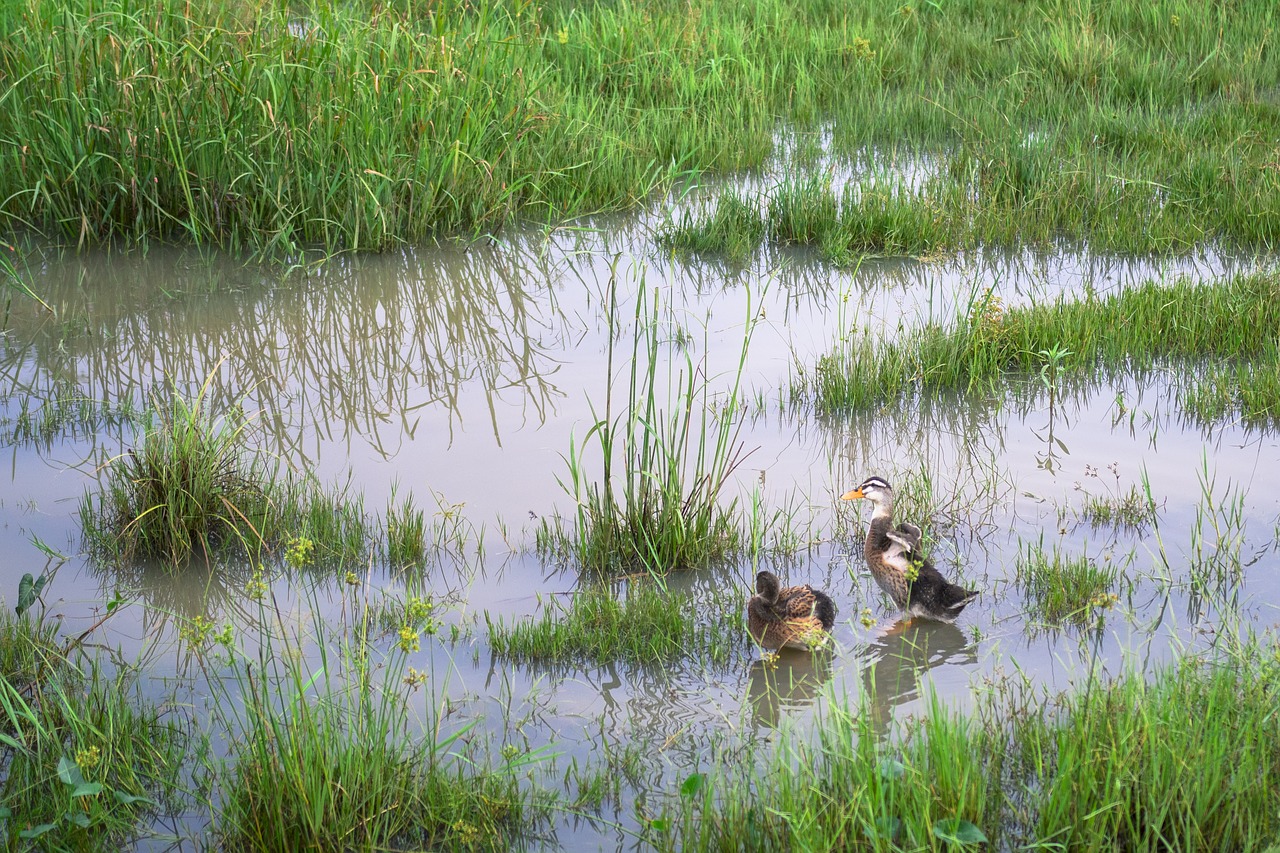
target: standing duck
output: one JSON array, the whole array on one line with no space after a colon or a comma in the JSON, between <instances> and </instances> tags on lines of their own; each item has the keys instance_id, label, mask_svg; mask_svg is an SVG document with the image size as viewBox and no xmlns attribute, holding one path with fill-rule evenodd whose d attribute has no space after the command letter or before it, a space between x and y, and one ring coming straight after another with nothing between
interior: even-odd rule
<instances>
[{"instance_id":1,"label":"standing duck","mask_svg":"<svg viewBox=\"0 0 1280 853\"><path fill-rule=\"evenodd\" d=\"M895 528L892 521L893 489L885 479L873 475L855 489L840 496L845 500L865 498L873 503L874 509L866 537L864 553L867 564L879 586L890 596L896 605L911 615L947 622L954 621L967 604L980 594L978 590L967 590L946 580L927 558L917 556L922 531L916 525L904 522Z\"/></svg>"},{"instance_id":2,"label":"standing duck","mask_svg":"<svg viewBox=\"0 0 1280 853\"><path fill-rule=\"evenodd\" d=\"M754 640L763 647L775 650L784 647L811 649L822 643L834 624L836 612L835 604L826 594L807 585L781 588L779 578L771 572L761 570L756 577L757 593L749 600L747 610L748 631Z\"/></svg>"}]
</instances>

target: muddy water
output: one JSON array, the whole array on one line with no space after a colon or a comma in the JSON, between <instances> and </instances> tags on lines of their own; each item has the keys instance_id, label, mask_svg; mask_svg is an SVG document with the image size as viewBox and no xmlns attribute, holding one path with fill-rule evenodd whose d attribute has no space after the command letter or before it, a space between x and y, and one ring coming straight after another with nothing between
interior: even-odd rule
<instances>
[{"instance_id":1,"label":"muddy water","mask_svg":"<svg viewBox=\"0 0 1280 853\"><path fill-rule=\"evenodd\" d=\"M257 413L259 451L361 496L371 513L412 492L442 537L461 537L467 545L431 561L430 583L451 596L444 639L426 642L411 665L432 672L431 701L450 698L454 726L477 720L495 755L504 744L556 753L541 765L541 782L577 796L571 762L625 779L600 811L564 812L536 846L631 848L641 814L656 814L682 778L782 729L805 727L827 702L870 694L878 728L921 709L930 691L962 707L982 683L1018 672L1047 689L1064 688L1088 673L1154 666L1241 624L1262 630L1280 621L1275 551L1280 501L1269 480L1280 467L1280 440L1230 423L1207 429L1187 423L1175 402L1180 377L1167 372L1067 389L1053 404L1032 379L1002 397L898 407L859 417L818 417L784 403L795 365L810 366L851 325L885 335L931 319L944 321L989 286L1009 305L1181 275L1203 280L1260 265L1211 253L1177 260L1118 260L1074 254L969 255L935 262L874 261L844 273L800 253L771 253L745 269L662 258L634 225L603 222L594 227L513 234L486 246L407 249L289 274L186 251L154 250L145 257L29 255L30 281L54 311L15 298L7 317L0 373L7 465L0 504L0 595L12 602L21 574L59 566L44 599L70 635L86 629L116 593L135 598L95 634L145 666L147 693L199 709L209 697L176 641L177 616L237 620L237 586L217 577L103 569L82 559L76 508L101 464L133 443L136 428L106 416L66 422L40 439L14 438L22 410L37 414L56 388L71 386L114 409L172 387ZM655 309L673 365L689 357L727 390L734 377L748 317L758 317L742 377L752 403L740 437L750 454L729 491L787 511L800 551L768 563L788 580L827 589L841 608L832 653L786 655L769 667L744 639L721 667L693 655L679 666L525 667L493 659L482 614L510 620L538 613L538 597L573 590L577 578L531 554L536 519L572 509L560 484L569 448L585 434L607 398L611 279L616 282L620 325L614 396L624 399L633 305L641 290ZM932 553L945 572L984 592L957 626L901 622L866 575L857 540L867 507L838 504L834 497L873 472L894 479L928 475L938 504ZM1121 600L1082 629L1049 627L1012 579L1024 542L1122 564ZM1086 495L1120 495L1145 478L1161 508L1158 529L1093 528L1078 517ZM341 622L340 583L310 594L278 581L273 592L301 627L316 618ZM676 578L709 601L736 587L743 601L758 564L743 564ZM1209 590L1189 587L1189 565L1224 549L1246 566L1238 583ZM622 774L607 763L630 747L637 755ZM178 825L198 836L207 816L193 812ZM369 583L394 589L403 581L374 570ZM1228 520L1236 501L1244 505L1240 524ZM50 559L36 542L67 556Z\"/></svg>"}]
</instances>

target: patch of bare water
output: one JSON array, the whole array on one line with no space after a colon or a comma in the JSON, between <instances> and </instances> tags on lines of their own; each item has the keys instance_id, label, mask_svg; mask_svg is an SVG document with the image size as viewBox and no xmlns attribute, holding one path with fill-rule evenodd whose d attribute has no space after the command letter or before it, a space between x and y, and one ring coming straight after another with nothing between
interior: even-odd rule
<instances>
[{"instance_id":1,"label":"patch of bare water","mask_svg":"<svg viewBox=\"0 0 1280 853\"><path fill-rule=\"evenodd\" d=\"M432 691L449 698L458 726L472 720L500 746L551 750L543 780L577 796L571 761L623 780L598 810L563 812L548 843L571 849L632 846L641 814L655 815L682 778L784 728L806 726L826 703L871 692L878 726L923 710L928 690L962 706L983 683L1017 674L1046 689L1064 688L1088 673L1157 665L1240 624L1263 630L1280 621L1273 567L1280 502L1265 478L1280 462L1278 437L1229 423L1208 430L1185 421L1175 401L1181 377L1167 372L1068 389L1052 403L1034 379L1002 396L892 409L856 418L817 418L785 402L789 378L854 325L886 335L929 320L946 321L988 287L1008 305L1180 276L1206 280L1258 266L1210 251L1186 259L1117 259L1070 253L969 254L935 262L877 261L840 273L801 253L770 253L744 269L672 261L649 251L643 224L607 222L510 235L489 245L412 249L332 262L304 275L287 276L192 252L156 250L147 255L31 256L31 285L55 311L15 300L8 315L0 361L0 422L10 462L0 505L0 594L12 601L21 575L52 564L37 542L68 555L44 597L71 635L87 628L117 593L138 598L106 623L96 639L146 663L152 695L170 699L177 683L195 709L210 701L176 635L181 617L237 621L240 591L216 578L141 570L122 575L82 559L76 508L102 464L136 439L128 420L70 418L37 439L20 430L60 388L73 387L112 410L173 386L192 393L208 381L211 404L257 411L259 450L329 483L346 483L371 512L412 491L441 535L470 543L429 566L432 585L453 595L442 638L425 643L410 665L433 673ZM741 436L750 454L730 491L789 512L800 551L770 563L788 581L826 588L841 608L831 653L788 655L767 666L745 640L717 667L695 654L673 668L623 664L544 668L505 664L489 650L483 613L509 620L537 614L539 598L571 591L577 579L530 552L536 519L572 509L560 484L567 454L604 409L610 276L617 276L623 354L638 290L657 298L668 355L678 366L686 356L727 389L737 367L747 317L759 317L743 370L752 406ZM984 592L956 626L902 623L865 574L856 532L866 509L835 498L873 472L895 480L929 478L937 505L933 553L943 571ZM1119 600L1077 625L1053 626L1016 581L1015 564L1029 544L1123 566ZM1120 494L1147 487L1160 507L1158 527L1100 527L1080 517L1087 495ZM314 619L340 619L341 584L314 607L307 594L278 580L272 589L300 632ZM737 588L744 603L757 566L743 563L674 579L697 592ZM1237 555L1243 574L1225 583L1192 584L1192 570L1225 549ZM374 572L371 583L394 590L401 580ZM607 763L631 750L622 773ZM624 388L625 358L612 378Z\"/></svg>"}]
</instances>

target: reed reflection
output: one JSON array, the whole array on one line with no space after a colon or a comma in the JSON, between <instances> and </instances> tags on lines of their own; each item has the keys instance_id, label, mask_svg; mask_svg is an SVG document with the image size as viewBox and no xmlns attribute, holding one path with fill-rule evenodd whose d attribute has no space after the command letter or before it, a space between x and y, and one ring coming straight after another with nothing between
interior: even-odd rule
<instances>
[{"instance_id":1,"label":"reed reflection","mask_svg":"<svg viewBox=\"0 0 1280 853\"><path fill-rule=\"evenodd\" d=\"M548 286L560 273L555 263L509 246L498 249L437 248L429 252L409 249L356 260L334 260L312 273L282 283L233 261L156 252L147 258L93 256L45 264L33 285L59 308L59 318L14 322L0 365L6 395L51 382L74 381L88 397L98 400L143 399L155 389L192 390L212 374L208 398L215 410L237 403L259 412L267 449L312 457L304 442L363 439L385 458L395 454L400 443L413 437L422 410L442 406L449 436L463 419L487 421L498 438L497 404L520 407L526 421L545 423L561 393L553 380L560 364L552 354L565 350L573 335Z\"/></svg>"}]
</instances>

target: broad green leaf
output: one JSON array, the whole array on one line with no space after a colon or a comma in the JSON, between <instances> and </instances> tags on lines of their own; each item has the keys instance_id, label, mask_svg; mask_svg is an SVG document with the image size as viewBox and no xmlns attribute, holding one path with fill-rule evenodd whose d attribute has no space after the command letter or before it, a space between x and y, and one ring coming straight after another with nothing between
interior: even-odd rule
<instances>
[{"instance_id":1,"label":"broad green leaf","mask_svg":"<svg viewBox=\"0 0 1280 853\"><path fill-rule=\"evenodd\" d=\"M73 823L82 828L88 828L91 823L90 816L82 812L68 812L67 818Z\"/></svg>"},{"instance_id":2,"label":"broad green leaf","mask_svg":"<svg viewBox=\"0 0 1280 853\"><path fill-rule=\"evenodd\" d=\"M23 575L19 583L17 602L15 606L15 611L18 616L24 613L34 603L36 596L33 575L28 572Z\"/></svg>"},{"instance_id":3,"label":"broad green leaf","mask_svg":"<svg viewBox=\"0 0 1280 853\"><path fill-rule=\"evenodd\" d=\"M899 838L902 830L902 822L899 818L891 816L885 816L877 818L871 830L871 835L875 838L880 840L895 841Z\"/></svg>"},{"instance_id":4,"label":"broad green leaf","mask_svg":"<svg viewBox=\"0 0 1280 853\"><path fill-rule=\"evenodd\" d=\"M696 796L703 788L706 782L706 775L702 773L695 773L690 775L685 779L680 788L680 796L686 799Z\"/></svg>"},{"instance_id":5,"label":"broad green leaf","mask_svg":"<svg viewBox=\"0 0 1280 853\"><path fill-rule=\"evenodd\" d=\"M19 832L18 837L26 839L34 839L46 833L55 828L55 823L45 823Z\"/></svg>"},{"instance_id":6,"label":"broad green leaf","mask_svg":"<svg viewBox=\"0 0 1280 853\"><path fill-rule=\"evenodd\" d=\"M57 772L60 779L63 783L74 786L85 785L85 780L79 767L74 761L64 755L60 760L58 765Z\"/></svg>"},{"instance_id":7,"label":"broad green leaf","mask_svg":"<svg viewBox=\"0 0 1280 853\"><path fill-rule=\"evenodd\" d=\"M101 783L93 782L94 783L84 782L75 786L71 794L73 798L98 795L104 787Z\"/></svg>"},{"instance_id":8,"label":"broad green leaf","mask_svg":"<svg viewBox=\"0 0 1280 853\"><path fill-rule=\"evenodd\" d=\"M933 827L933 834L941 840L953 843L964 844L987 843L988 839L982 831L974 824L966 820L955 818L938 820Z\"/></svg>"},{"instance_id":9,"label":"broad green leaf","mask_svg":"<svg viewBox=\"0 0 1280 853\"><path fill-rule=\"evenodd\" d=\"M892 758L882 758L878 765L879 772L882 778L887 779L899 779L906 773L906 766L901 762Z\"/></svg>"},{"instance_id":10,"label":"broad green leaf","mask_svg":"<svg viewBox=\"0 0 1280 853\"><path fill-rule=\"evenodd\" d=\"M145 803L152 806L156 805L155 801L145 796L128 794L122 791L116 790L113 794L117 802L123 805L131 805L137 803Z\"/></svg>"}]
</instances>

